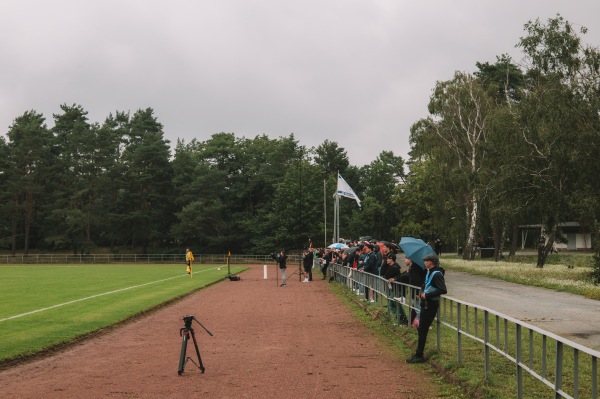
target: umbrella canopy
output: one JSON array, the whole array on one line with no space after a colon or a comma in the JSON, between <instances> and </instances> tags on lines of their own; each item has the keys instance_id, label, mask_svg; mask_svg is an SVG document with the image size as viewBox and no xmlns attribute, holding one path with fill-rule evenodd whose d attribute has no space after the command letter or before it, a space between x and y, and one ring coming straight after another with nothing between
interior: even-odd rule
<instances>
[{"instance_id":1,"label":"umbrella canopy","mask_svg":"<svg viewBox=\"0 0 600 399\"><path fill-rule=\"evenodd\" d=\"M342 243L336 243L329 245L328 248L333 249L343 249L348 248L348 246Z\"/></svg>"},{"instance_id":2,"label":"umbrella canopy","mask_svg":"<svg viewBox=\"0 0 600 399\"><path fill-rule=\"evenodd\" d=\"M423 240L411 237L402 237L399 244L401 248L407 257L422 268L425 269L425 264L422 258L431 253L435 253L433 249L426 243Z\"/></svg>"},{"instance_id":3,"label":"umbrella canopy","mask_svg":"<svg viewBox=\"0 0 600 399\"><path fill-rule=\"evenodd\" d=\"M344 249L344 252L350 254L348 253L352 253L354 252L361 247L355 246L352 247L350 247L346 249Z\"/></svg>"}]
</instances>

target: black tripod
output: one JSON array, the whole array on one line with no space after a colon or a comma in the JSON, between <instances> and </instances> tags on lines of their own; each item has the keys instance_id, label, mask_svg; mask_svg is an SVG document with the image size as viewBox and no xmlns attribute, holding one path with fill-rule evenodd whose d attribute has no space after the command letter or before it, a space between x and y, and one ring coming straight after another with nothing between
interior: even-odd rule
<instances>
[{"instance_id":1,"label":"black tripod","mask_svg":"<svg viewBox=\"0 0 600 399\"><path fill-rule=\"evenodd\" d=\"M303 265L302 258L300 258L299 263L298 269L289 276L288 278L291 278L292 276L297 274L299 277L299 281L302 281L302 277L306 274L305 273L303 269Z\"/></svg>"},{"instance_id":2,"label":"black tripod","mask_svg":"<svg viewBox=\"0 0 600 399\"><path fill-rule=\"evenodd\" d=\"M180 376L184 371L184 367L188 360L189 360L193 363L204 373L205 369L202 362L200 353L192 326L192 321L195 320L210 336L214 335L205 327L192 315L187 315L183 317L184 323L184 327L180 329L180 336L182 336L182 345L181 349L178 373ZM189 357L186 358L186 354L187 344L191 335L193 341L196 353L198 357L199 364L197 364Z\"/></svg>"}]
</instances>

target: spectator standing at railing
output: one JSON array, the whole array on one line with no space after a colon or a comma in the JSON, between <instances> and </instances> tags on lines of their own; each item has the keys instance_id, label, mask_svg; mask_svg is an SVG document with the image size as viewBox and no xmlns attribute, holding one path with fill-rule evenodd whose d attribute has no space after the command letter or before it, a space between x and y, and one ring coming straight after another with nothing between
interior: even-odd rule
<instances>
[{"instance_id":1,"label":"spectator standing at railing","mask_svg":"<svg viewBox=\"0 0 600 399\"><path fill-rule=\"evenodd\" d=\"M379 245L374 245L373 248L373 252L376 258L377 268L377 275L381 275L381 268L383 264L383 256L380 250L380 249Z\"/></svg>"},{"instance_id":2,"label":"spectator standing at railing","mask_svg":"<svg viewBox=\"0 0 600 399\"><path fill-rule=\"evenodd\" d=\"M324 280L327 276L327 269L333 258L333 254L331 250L327 249L324 254L322 258L322 266L321 270L323 274L322 280L323 279Z\"/></svg>"},{"instance_id":3,"label":"spectator standing at railing","mask_svg":"<svg viewBox=\"0 0 600 399\"><path fill-rule=\"evenodd\" d=\"M418 287L422 287L424 283L426 272L426 270L422 268L411 260L405 256L404 262L407 267L408 279L408 284ZM411 316L410 323L412 324L414 320L417 315L415 309L411 309Z\"/></svg>"},{"instance_id":4,"label":"spectator standing at railing","mask_svg":"<svg viewBox=\"0 0 600 399\"><path fill-rule=\"evenodd\" d=\"M313 255L309 250L305 250L304 253L303 257L303 261L304 271L307 276L303 281L304 282L312 282L312 269L314 256Z\"/></svg>"},{"instance_id":5,"label":"spectator standing at railing","mask_svg":"<svg viewBox=\"0 0 600 399\"><path fill-rule=\"evenodd\" d=\"M384 258L385 265L382 266L381 271L381 276L387 281L388 287L388 309L395 319L397 318L396 305L393 300L393 290L392 283L397 282L401 274L401 269L400 265L396 261L396 255L390 251ZM406 316L402 307L400 307L401 313L401 318L400 323L406 323Z\"/></svg>"},{"instance_id":6,"label":"spectator standing at railing","mask_svg":"<svg viewBox=\"0 0 600 399\"><path fill-rule=\"evenodd\" d=\"M364 244L363 250L365 257L362 264L360 271L371 274L376 275L378 274L378 269L377 258L373 252L373 248L374 248L372 244ZM365 286L365 300L370 301L369 288ZM374 299L371 299L371 302L374 302Z\"/></svg>"},{"instance_id":7,"label":"spectator standing at railing","mask_svg":"<svg viewBox=\"0 0 600 399\"><path fill-rule=\"evenodd\" d=\"M388 246L392 244L385 242L381 247L381 252L382 258L380 267L383 269L387 264L386 256L391 253L395 254L395 253L394 249L390 246ZM381 271L380 274L383 275L383 271Z\"/></svg>"},{"instance_id":8,"label":"spectator standing at railing","mask_svg":"<svg viewBox=\"0 0 600 399\"><path fill-rule=\"evenodd\" d=\"M409 363L421 363L425 362L424 354L424 350L430 326L435 318L439 307L440 296L447 293L444 276L445 270L439 266L439 259L437 255L433 254L429 254L423 258L427 271L424 284L420 293L421 305L421 310L418 331L418 344L415 354L405 362Z\"/></svg>"},{"instance_id":9,"label":"spectator standing at railing","mask_svg":"<svg viewBox=\"0 0 600 399\"><path fill-rule=\"evenodd\" d=\"M319 251L315 248L314 247L312 251L313 259L313 268L317 268L319 264L320 257L319 255Z\"/></svg>"}]
</instances>

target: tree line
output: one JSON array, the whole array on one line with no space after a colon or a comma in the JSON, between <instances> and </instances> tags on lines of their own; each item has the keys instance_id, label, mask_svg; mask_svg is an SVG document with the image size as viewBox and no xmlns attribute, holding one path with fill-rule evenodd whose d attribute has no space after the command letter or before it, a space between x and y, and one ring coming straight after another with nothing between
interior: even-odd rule
<instances>
[{"instance_id":1,"label":"tree line","mask_svg":"<svg viewBox=\"0 0 600 399\"><path fill-rule=\"evenodd\" d=\"M282 248L304 248L310 239L317 246L329 245L328 232L332 231L334 194L338 171L362 199L362 210L352 201L342 202L340 214L341 235L352 239L364 234L397 242L401 236L414 236L429 240L439 238L463 248L464 259L472 259L476 245L491 236L497 251L504 247L515 253L519 224L543 224L547 240L541 248L538 265L542 267L553 242L562 240L558 223L575 220L596 237L600 205L600 176L596 153L600 145L600 54L597 48L584 45L580 36L586 33L558 15L546 22L530 21L516 46L524 53L519 65L507 55L498 56L495 63L475 62L476 72L456 72L450 80L436 83L428 104L429 116L414 123L411 129L409 160L383 150L372 163L359 167L350 165L345 149L327 139L316 148L306 148L291 135L274 139L264 135L248 138L229 133L214 133L209 140L178 140L172 151L152 108L111 114L101 123L89 121L83 106L62 104L61 113L53 115L54 126L48 129L44 116L31 109L15 119L0 145L0 182L4 188L0 216L3 220L0 245L12 251L69 249L77 253L108 247L115 251L127 248L149 251L180 251L185 245L205 253L269 253Z\"/></svg>"},{"instance_id":2,"label":"tree line","mask_svg":"<svg viewBox=\"0 0 600 399\"><path fill-rule=\"evenodd\" d=\"M371 165L360 168L350 166L345 150L326 140L317 148L306 149L292 135L273 139L263 135L252 138L237 137L232 133L216 133L205 141L192 140L188 143L178 139L172 155L169 141L164 138L163 128L151 108L138 110L133 115L123 112L112 113L101 123L90 122L83 106L62 104L61 113L53 115L54 127L48 129L44 116L32 110L16 118L0 144L1 157L0 176L2 187L2 245L11 252L37 250L71 250L75 253L89 253L102 246L117 251L128 249L145 253L156 251L181 251L181 247L189 246L202 253L269 253L280 248L301 248L311 240L324 247L326 239L324 202L333 213L331 195L335 189L338 169L353 184L367 194L373 192L370 209L348 225L350 229L375 231L382 236L388 235L393 222L386 217L390 214L393 184L359 184L360 176L376 173L378 178L391 180L403 171L402 159L384 151ZM367 225L363 223L365 216L381 213ZM346 207L344 221L349 221L351 209Z\"/></svg>"},{"instance_id":3,"label":"tree line","mask_svg":"<svg viewBox=\"0 0 600 399\"><path fill-rule=\"evenodd\" d=\"M578 29L558 15L544 23L538 20L525 23L525 34L515 46L523 51L523 59L518 65L507 55L498 56L495 64L476 62L477 70L473 73L457 72L451 80L436 83L428 105L430 115L414 124L411 130L411 167L407 187L418 203L431 206L434 226L440 231L455 230L464 243L464 259L472 259L475 247L482 236L492 236L496 251L507 245L514 254L520 225L541 224L546 240L539 240L538 267L542 267L554 242L565 241L558 228L561 222L576 221L596 239L598 235L597 221L600 209L600 172L596 152L600 145L600 53L598 48L583 44L581 37L588 31L583 27ZM436 189L420 190L425 181Z\"/></svg>"}]
</instances>

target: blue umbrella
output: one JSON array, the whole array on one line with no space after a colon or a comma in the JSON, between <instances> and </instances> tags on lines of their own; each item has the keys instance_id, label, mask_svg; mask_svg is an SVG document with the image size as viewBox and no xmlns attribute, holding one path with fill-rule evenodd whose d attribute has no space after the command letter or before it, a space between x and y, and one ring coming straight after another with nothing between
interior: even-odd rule
<instances>
[{"instance_id":1,"label":"blue umbrella","mask_svg":"<svg viewBox=\"0 0 600 399\"><path fill-rule=\"evenodd\" d=\"M329 245L328 248L333 249L344 249L348 248L348 246L342 243L336 243Z\"/></svg>"},{"instance_id":2,"label":"blue umbrella","mask_svg":"<svg viewBox=\"0 0 600 399\"><path fill-rule=\"evenodd\" d=\"M401 248L407 257L415 263L419 265L423 269L425 269L425 265L423 259L426 255L430 254L435 253L431 246L424 242L423 240L411 237L402 237L399 244Z\"/></svg>"}]
</instances>

